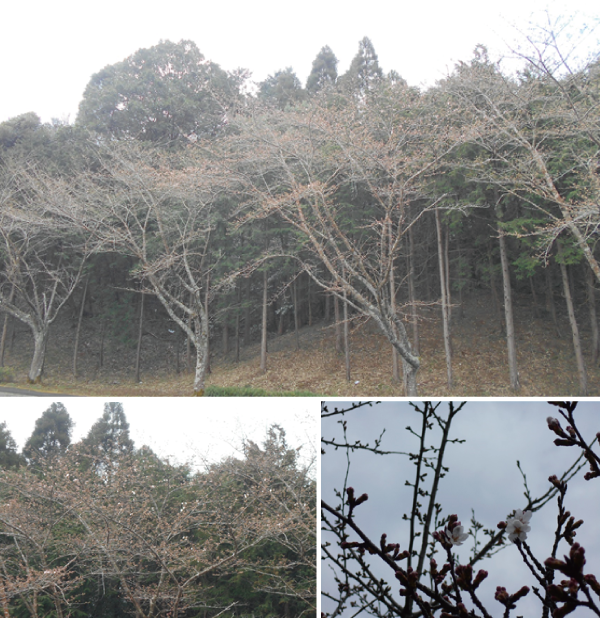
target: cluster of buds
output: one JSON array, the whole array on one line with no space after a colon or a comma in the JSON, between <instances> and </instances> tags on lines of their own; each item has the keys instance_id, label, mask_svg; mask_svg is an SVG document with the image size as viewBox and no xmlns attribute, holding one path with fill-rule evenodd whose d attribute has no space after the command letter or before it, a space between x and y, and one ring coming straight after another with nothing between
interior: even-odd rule
<instances>
[{"instance_id":1,"label":"cluster of buds","mask_svg":"<svg viewBox=\"0 0 600 618\"><path fill-rule=\"evenodd\" d=\"M353 487L349 487L346 489L347 497L347 503L350 507L348 515L348 518L351 518L353 513L354 508L359 505L368 500L368 494L365 493L355 499L354 491Z\"/></svg>"},{"instance_id":2,"label":"cluster of buds","mask_svg":"<svg viewBox=\"0 0 600 618\"><path fill-rule=\"evenodd\" d=\"M410 567L405 571L401 570L395 571L395 576L401 583L406 588L400 590L400 596L408 596L408 590L416 590L417 584L419 577L419 573Z\"/></svg>"},{"instance_id":3,"label":"cluster of buds","mask_svg":"<svg viewBox=\"0 0 600 618\"><path fill-rule=\"evenodd\" d=\"M440 618L455 618L456 616L460 616L466 618L472 615L467 609L463 602L457 603L455 612L451 613L444 611L440 614Z\"/></svg>"},{"instance_id":4,"label":"cluster of buds","mask_svg":"<svg viewBox=\"0 0 600 618\"><path fill-rule=\"evenodd\" d=\"M430 561L430 572L433 579L436 584L437 585L441 584L444 580L451 567L450 563L445 563L441 570L438 571L436 561L433 557Z\"/></svg>"},{"instance_id":5,"label":"cluster of buds","mask_svg":"<svg viewBox=\"0 0 600 618\"><path fill-rule=\"evenodd\" d=\"M557 603L562 603L564 604L553 611L553 618L561 618L575 610L578 604L577 598L577 594L579 590L579 583L573 579L568 580L562 580L559 585L552 584L547 587L547 591L551 600Z\"/></svg>"},{"instance_id":6,"label":"cluster of buds","mask_svg":"<svg viewBox=\"0 0 600 618\"><path fill-rule=\"evenodd\" d=\"M561 494L565 494L567 489L567 483L564 481L559 480L557 476L553 475L548 478L548 481L552 484L558 489Z\"/></svg>"},{"instance_id":7,"label":"cluster of buds","mask_svg":"<svg viewBox=\"0 0 600 618\"><path fill-rule=\"evenodd\" d=\"M501 603L508 609L514 609L516 606L516 601L524 597L528 594L530 590L527 586L523 586L520 590L515 593L510 595L504 587L499 587L498 585L495 595L495 599Z\"/></svg>"},{"instance_id":8,"label":"cluster of buds","mask_svg":"<svg viewBox=\"0 0 600 618\"><path fill-rule=\"evenodd\" d=\"M488 572L484 570L479 570L474 580L473 577L473 572L472 565L468 564L469 565L458 565L456 568L457 583L461 589L468 591L475 591L488 575Z\"/></svg>"},{"instance_id":9,"label":"cluster of buds","mask_svg":"<svg viewBox=\"0 0 600 618\"><path fill-rule=\"evenodd\" d=\"M386 544L387 534L383 533L380 540L380 546L382 553L387 554L392 553L391 558L395 561L399 561L404 559L409 556L409 552L406 550L400 553L400 546L398 543L390 544Z\"/></svg>"},{"instance_id":10,"label":"cluster of buds","mask_svg":"<svg viewBox=\"0 0 600 618\"><path fill-rule=\"evenodd\" d=\"M546 567L559 571L568 577L577 580L583 579L583 567L586 563L585 554L585 549L577 543L573 543L570 549L569 556L564 556L564 561L551 557L547 559L544 563Z\"/></svg>"},{"instance_id":11,"label":"cluster of buds","mask_svg":"<svg viewBox=\"0 0 600 618\"><path fill-rule=\"evenodd\" d=\"M576 609L581 603L577 598L579 590L583 588L589 598L586 588L588 585L600 597L600 584L593 574L583 575L583 568L586 562L584 548L577 543L573 543L568 557L564 555L564 561L549 557L544 563L546 567L559 571L568 577L557 584L551 584L546 588L550 598L554 602L564 604L553 612L553 618L562 618Z\"/></svg>"},{"instance_id":12,"label":"cluster of buds","mask_svg":"<svg viewBox=\"0 0 600 618\"><path fill-rule=\"evenodd\" d=\"M567 425L566 432L562 428L558 419L550 416L547 419L547 423L550 430L557 434L560 437L554 441L555 445L560 446L573 446L577 444L577 435L573 427Z\"/></svg>"},{"instance_id":13,"label":"cluster of buds","mask_svg":"<svg viewBox=\"0 0 600 618\"><path fill-rule=\"evenodd\" d=\"M584 449L584 455L590 465L590 471L584 475L585 480L590 480L594 478L600 477L600 458L584 443L579 439L573 426L567 426L565 432L556 418L549 416L547 418L548 428L559 436L554 442L557 446L573 446L577 445ZM567 409L570 414L576 406L576 401L570 404L566 402L550 402L554 405ZM600 431L596 434L596 438L600 443Z\"/></svg>"},{"instance_id":14,"label":"cluster of buds","mask_svg":"<svg viewBox=\"0 0 600 618\"><path fill-rule=\"evenodd\" d=\"M360 556L364 555L366 551L372 554L377 553L375 548L370 542L346 541L342 541L339 546L343 549L357 549Z\"/></svg>"}]
</instances>

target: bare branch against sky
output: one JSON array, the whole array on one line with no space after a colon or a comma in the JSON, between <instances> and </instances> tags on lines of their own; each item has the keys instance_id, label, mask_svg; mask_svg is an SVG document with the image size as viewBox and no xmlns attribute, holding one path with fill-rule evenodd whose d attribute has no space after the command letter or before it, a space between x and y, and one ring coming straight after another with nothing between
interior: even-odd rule
<instances>
[{"instance_id":1,"label":"bare branch against sky","mask_svg":"<svg viewBox=\"0 0 600 618\"><path fill-rule=\"evenodd\" d=\"M581 454L581 449L554 445L556 436L548 425L547 417L560 417L563 429L568 425L557 409L544 401L470 401L453 417L443 464L449 469L440 480L437 502L441 504L440 521L455 513L468 533L473 515L484 528L498 532L497 524L519 509L526 510L530 498L542 496L554 488L548 479L553 475L560 477ZM345 414L330 414L337 409L348 408L351 402L325 402L329 414L322 419L321 499L337 509L344 499L346 513L349 507L347 488L353 488L354 501L365 492L369 498L351 510L353 522L378 546L382 534L387 534L387 543L400 543L399 552L408 550L410 542L410 516L414 490L406 481L414 483L416 459L408 453L418 453L422 418L407 402L385 402L356 408ZM583 479L589 465L582 458L583 468L568 484L564 505L576 519L584 520L574 540L585 547L585 573L600 574L600 538L597 527L600 486L599 479ZM480 567L490 573L479 589L484 605L493 616L502 615L503 607L494 597L497 586L503 586L512 594L525 585L539 585L524 564L516 544L507 542L502 550L473 567L475 573ZM527 541L535 556L542 562L551 555L557 521L557 494L539 510L533 509ZM600 428L599 402L581 401L574 412L578 430L591 444ZM322 567L322 610L331 613L336 606L333 601L339 593L339 583L334 580L335 567L326 559ZM400 584L387 564L366 552L365 557L375 575L384 578L391 586L391 594L401 605ZM532 593L519 601L515 615L540 616L541 603ZM461 546L451 548L462 565L473 557L474 538L470 535ZM340 554L340 540L323 524L322 543L330 543L331 554ZM439 445L443 430L433 421L424 448ZM569 546L562 540L556 554L561 560L569 551ZM431 485L432 468L424 467L422 471L429 474L422 485L425 490ZM441 402L439 416L447 416L449 402ZM360 541L356 532L349 529L348 542ZM424 512L427 507L427 494L418 495ZM348 617L358 610L348 605L342 615ZM487 539L480 529L478 541L484 545ZM339 447L344 442L355 447L349 451ZM572 615L589 615L583 607ZM524 477L528 483L529 499L525 494ZM440 567L448 560L442 556L438 563ZM436 450L428 450L429 456L435 458ZM361 448L368 443L372 450ZM438 528L432 525L429 534ZM565 578L558 572L557 580Z\"/></svg>"}]
</instances>

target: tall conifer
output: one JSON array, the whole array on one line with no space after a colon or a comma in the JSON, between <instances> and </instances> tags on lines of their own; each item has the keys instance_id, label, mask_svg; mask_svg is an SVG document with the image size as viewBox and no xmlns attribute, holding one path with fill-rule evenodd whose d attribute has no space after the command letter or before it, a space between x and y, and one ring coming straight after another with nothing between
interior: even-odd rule
<instances>
[{"instance_id":1,"label":"tall conifer","mask_svg":"<svg viewBox=\"0 0 600 618\"><path fill-rule=\"evenodd\" d=\"M306 84L306 90L311 94L319 92L328 86L334 86L338 78L337 68L338 60L329 46L324 46L316 57L312 64L312 70L308 77Z\"/></svg>"},{"instance_id":2,"label":"tall conifer","mask_svg":"<svg viewBox=\"0 0 600 618\"><path fill-rule=\"evenodd\" d=\"M36 422L34 430L28 439L23 450L24 455L30 460L34 460L40 457L51 457L59 454L67 449L71 442L71 434L73 422L64 405L61 403L54 402L42 415Z\"/></svg>"}]
</instances>

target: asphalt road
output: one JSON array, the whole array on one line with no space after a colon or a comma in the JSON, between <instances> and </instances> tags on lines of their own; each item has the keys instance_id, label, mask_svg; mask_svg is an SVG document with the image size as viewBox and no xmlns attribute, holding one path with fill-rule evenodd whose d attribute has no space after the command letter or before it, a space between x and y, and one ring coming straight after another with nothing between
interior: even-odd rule
<instances>
[{"instance_id":1,"label":"asphalt road","mask_svg":"<svg viewBox=\"0 0 600 618\"><path fill-rule=\"evenodd\" d=\"M56 398L71 397L74 395L65 395L54 393L48 393L17 388L5 387L0 387L0 397L49 397Z\"/></svg>"}]
</instances>

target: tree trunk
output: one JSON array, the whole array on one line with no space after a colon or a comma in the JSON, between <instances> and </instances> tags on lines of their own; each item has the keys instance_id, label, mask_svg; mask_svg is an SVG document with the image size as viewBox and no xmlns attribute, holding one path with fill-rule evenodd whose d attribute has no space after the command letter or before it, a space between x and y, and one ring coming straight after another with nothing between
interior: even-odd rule
<instances>
[{"instance_id":1,"label":"tree trunk","mask_svg":"<svg viewBox=\"0 0 600 618\"><path fill-rule=\"evenodd\" d=\"M418 310L416 302L415 282L414 271L414 244L413 229L411 225L408 229L409 251L408 256L408 281L409 301L411 305L411 316L412 338L413 342L412 346L415 355L419 356L420 352L418 317Z\"/></svg>"},{"instance_id":2,"label":"tree trunk","mask_svg":"<svg viewBox=\"0 0 600 618\"><path fill-rule=\"evenodd\" d=\"M444 258L445 277L447 308L448 324L450 324L452 316L452 299L450 285L449 246L449 229L447 225L445 229Z\"/></svg>"},{"instance_id":3,"label":"tree trunk","mask_svg":"<svg viewBox=\"0 0 600 618\"><path fill-rule=\"evenodd\" d=\"M533 281L533 276L530 276L529 278L531 293L532 293L533 307L533 316L535 319L539 318L538 303L536 291L535 292L535 287Z\"/></svg>"},{"instance_id":4,"label":"tree trunk","mask_svg":"<svg viewBox=\"0 0 600 618\"><path fill-rule=\"evenodd\" d=\"M312 290L310 276L307 279L307 294L308 316L308 325L310 328L313 324L312 300Z\"/></svg>"},{"instance_id":5,"label":"tree trunk","mask_svg":"<svg viewBox=\"0 0 600 618\"><path fill-rule=\"evenodd\" d=\"M494 271L494 266L492 256L492 250L490 245L488 243L488 264L490 276L490 284L492 296L492 300L494 308L494 314L499 326L501 332L504 327L501 316L499 296L497 289L496 283L496 279Z\"/></svg>"},{"instance_id":6,"label":"tree trunk","mask_svg":"<svg viewBox=\"0 0 600 618\"><path fill-rule=\"evenodd\" d=\"M89 277L86 277L80 308L76 332L74 345L73 360L73 375L76 379L78 376L78 371L77 360L81 329L85 303L87 291L88 287Z\"/></svg>"},{"instance_id":7,"label":"tree trunk","mask_svg":"<svg viewBox=\"0 0 600 618\"><path fill-rule=\"evenodd\" d=\"M237 290L237 306L235 324L235 362L239 364L240 358L240 337L241 335L240 330L241 310L241 306L242 292L241 285L238 281Z\"/></svg>"},{"instance_id":8,"label":"tree trunk","mask_svg":"<svg viewBox=\"0 0 600 618\"><path fill-rule=\"evenodd\" d=\"M350 350L349 337L348 309L346 292L344 292L343 312L344 324L343 332L344 342L345 367L346 371L346 376L347 382L351 380Z\"/></svg>"},{"instance_id":9,"label":"tree trunk","mask_svg":"<svg viewBox=\"0 0 600 618\"><path fill-rule=\"evenodd\" d=\"M210 320L208 319L209 313L209 301L210 279L210 274L207 274L206 279L205 301L204 305L205 314L207 321L207 328L206 351L206 374L211 375L211 357L210 334Z\"/></svg>"},{"instance_id":10,"label":"tree trunk","mask_svg":"<svg viewBox=\"0 0 600 618\"><path fill-rule=\"evenodd\" d=\"M567 306L572 335L573 344L577 363L580 386L580 396L587 396L588 392L587 373L583 356L580 337L575 315L570 287L569 278L566 265L561 260L560 265L565 299ZM562 253L559 248L559 255Z\"/></svg>"},{"instance_id":11,"label":"tree trunk","mask_svg":"<svg viewBox=\"0 0 600 618\"><path fill-rule=\"evenodd\" d=\"M559 327L554 299L552 275L549 264L545 266L546 297L546 309L550 312L555 329L558 338L563 338Z\"/></svg>"},{"instance_id":12,"label":"tree trunk","mask_svg":"<svg viewBox=\"0 0 600 618\"><path fill-rule=\"evenodd\" d=\"M4 321L3 325L2 334L0 342L0 367L4 367L4 360L6 344L7 335L9 322L9 315L7 312L4 317Z\"/></svg>"},{"instance_id":13,"label":"tree trunk","mask_svg":"<svg viewBox=\"0 0 600 618\"><path fill-rule=\"evenodd\" d=\"M191 355L192 339L186 333L186 371L191 372L192 365L191 362ZM190 301L190 305L192 305L193 299L193 295L190 291L189 299ZM188 319L188 325L191 329L192 322L192 318L190 316Z\"/></svg>"},{"instance_id":14,"label":"tree trunk","mask_svg":"<svg viewBox=\"0 0 600 618\"><path fill-rule=\"evenodd\" d=\"M390 253L391 264L390 262L389 284L390 300L390 305L392 314L396 319L396 298L395 273L393 259L391 258L392 244L392 235L391 222L389 222L387 231L388 235L388 250ZM397 383L400 382L399 359L399 355L397 350L392 344L392 380Z\"/></svg>"},{"instance_id":15,"label":"tree trunk","mask_svg":"<svg viewBox=\"0 0 600 618\"><path fill-rule=\"evenodd\" d=\"M31 384L39 384L42 380L45 358L45 354L49 331L49 324L44 324L32 329L34 340L34 352L29 371L27 381Z\"/></svg>"},{"instance_id":16,"label":"tree trunk","mask_svg":"<svg viewBox=\"0 0 600 618\"><path fill-rule=\"evenodd\" d=\"M4 366L4 359L8 329L10 316L8 312L5 315L0 344L0 366ZM14 299L15 286L13 283L9 297L9 303L12 303Z\"/></svg>"},{"instance_id":17,"label":"tree trunk","mask_svg":"<svg viewBox=\"0 0 600 618\"><path fill-rule=\"evenodd\" d=\"M200 307L200 299L198 302L198 310L194 318L194 322L195 338L194 342L196 349L196 364L193 391L194 396L203 396L205 389L205 382L208 364L208 356L209 352L208 345L208 316Z\"/></svg>"},{"instance_id":18,"label":"tree trunk","mask_svg":"<svg viewBox=\"0 0 600 618\"><path fill-rule=\"evenodd\" d=\"M138 332L138 338L136 354L135 371L135 382L138 383L140 382L140 370L141 364L140 360L141 356L141 350L143 334L143 326L144 310L145 294L142 292L140 304L140 312Z\"/></svg>"},{"instance_id":19,"label":"tree trunk","mask_svg":"<svg viewBox=\"0 0 600 618\"><path fill-rule=\"evenodd\" d=\"M509 268L504 231L498 226L500 253L503 279L504 301L505 316L508 359L511 388L516 392L520 387L517 360L516 345L514 328L512 296Z\"/></svg>"},{"instance_id":20,"label":"tree trunk","mask_svg":"<svg viewBox=\"0 0 600 618\"><path fill-rule=\"evenodd\" d=\"M416 368L409 363L402 357L403 371L403 377L405 392L405 396L411 397L418 396L417 387L416 375L417 375L418 368Z\"/></svg>"},{"instance_id":21,"label":"tree trunk","mask_svg":"<svg viewBox=\"0 0 600 618\"><path fill-rule=\"evenodd\" d=\"M595 366L600 356L600 339L596 309L595 294L594 277L591 269L586 268L587 290L587 296L590 319L590 323L592 334L592 362Z\"/></svg>"},{"instance_id":22,"label":"tree trunk","mask_svg":"<svg viewBox=\"0 0 600 618\"><path fill-rule=\"evenodd\" d=\"M263 273L263 291L262 314L261 337L261 346L260 367L260 371L265 374L267 370L267 315L268 283L268 277L266 267Z\"/></svg>"},{"instance_id":23,"label":"tree trunk","mask_svg":"<svg viewBox=\"0 0 600 618\"><path fill-rule=\"evenodd\" d=\"M244 324L243 347L249 346L250 341L250 319L251 297L251 285L250 276L245 279L246 304L244 308Z\"/></svg>"},{"instance_id":24,"label":"tree trunk","mask_svg":"<svg viewBox=\"0 0 600 618\"><path fill-rule=\"evenodd\" d=\"M334 296L334 314L335 322L336 346L336 350L339 354L343 349L343 335L342 330L339 303L339 298L336 296Z\"/></svg>"},{"instance_id":25,"label":"tree trunk","mask_svg":"<svg viewBox=\"0 0 600 618\"><path fill-rule=\"evenodd\" d=\"M435 215L438 249L438 258L442 306L443 332L447 372L447 385L450 390L453 384L452 367L452 358L450 334L450 324L448 304L448 281L447 283L448 270L446 262L447 254L444 250L443 238L439 210L435 208Z\"/></svg>"},{"instance_id":26,"label":"tree trunk","mask_svg":"<svg viewBox=\"0 0 600 618\"><path fill-rule=\"evenodd\" d=\"M102 368L104 363L104 347L106 328L106 320L102 318L101 323L100 341L99 358L99 368Z\"/></svg>"},{"instance_id":27,"label":"tree trunk","mask_svg":"<svg viewBox=\"0 0 600 618\"><path fill-rule=\"evenodd\" d=\"M282 336L284 332L284 322L285 312L282 305L280 309L277 322L277 334L278 336Z\"/></svg>"},{"instance_id":28,"label":"tree trunk","mask_svg":"<svg viewBox=\"0 0 600 618\"><path fill-rule=\"evenodd\" d=\"M297 277L293 280L292 285L293 306L294 310L294 322L295 344L297 352L300 348L299 337L299 319L298 310L299 312L298 300Z\"/></svg>"},{"instance_id":29,"label":"tree trunk","mask_svg":"<svg viewBox=\"0 0 600 618\"><path fill-rule=\"evenodd\" d=\"M222 326L222 340L223 356L227 355L229 351L229 330L227 320L225 319Z\"/></svg>"}]
</instances>

